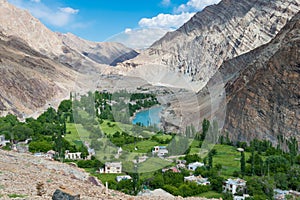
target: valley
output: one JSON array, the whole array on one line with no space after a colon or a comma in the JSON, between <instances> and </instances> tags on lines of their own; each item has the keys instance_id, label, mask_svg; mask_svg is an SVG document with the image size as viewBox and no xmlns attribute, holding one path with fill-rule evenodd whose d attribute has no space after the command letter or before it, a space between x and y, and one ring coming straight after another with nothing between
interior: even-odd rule
<instances>
[{"instance_id":1,"label":"valley","mask_svg":"<svg viewBox=\"0 0 300 200\"><path fill-rule=\"evenodd\" d=\"M200 199L249 200L300 199L300 4L299 0L222 0L217 3L202 8L177 29L168 32L146 49L133 49L116 42L95 42L84 39L70 32L64 33L54 31L21 6L25 1L0 0L0 181L0 199L53 199L55 191L74 197L78 194L84 199ZM71 23L80 10L58 7L58 12L68 16ZM127 28L122 35L133 34L131 28ZM188 1L182 8L189 9L193 1ZM30 5L45 3L40 1L28 1ZM161 19L154 17L150 19L143 18L143 22ZM178 16L161 14L160 17ZM144 38L148 36L144 31ZM163 20L158 23L168 22Z\"/></svg>"}]
</instances>

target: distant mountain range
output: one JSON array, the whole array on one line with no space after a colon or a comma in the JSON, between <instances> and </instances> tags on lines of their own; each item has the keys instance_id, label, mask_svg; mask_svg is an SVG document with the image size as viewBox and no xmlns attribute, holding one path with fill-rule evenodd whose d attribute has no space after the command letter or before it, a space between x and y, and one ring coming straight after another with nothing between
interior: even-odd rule
<instances>
[{"instance_id":1,"label":"distant mountain range","mask_svg":"<svg viewBox=\"0 0 300 200\"><path fill-rule=\"evenodd\" d=\"M20 117L24 114L34 114L35 111L47 107L51 104L55 106L64 98L68 97L70 92L74 90L89 90L89 83L93 74L102 74L111 68L110 64L114 65L118 62L137 56L137 52L118 43L104 42L99 43L87 41L70 34L53 33L27 11L17 8L10 4L5 0L0 0L0 39L1 57L0 68L1 72L0 99L0 114L14 113Z\"/></svg>"}]
</instances>

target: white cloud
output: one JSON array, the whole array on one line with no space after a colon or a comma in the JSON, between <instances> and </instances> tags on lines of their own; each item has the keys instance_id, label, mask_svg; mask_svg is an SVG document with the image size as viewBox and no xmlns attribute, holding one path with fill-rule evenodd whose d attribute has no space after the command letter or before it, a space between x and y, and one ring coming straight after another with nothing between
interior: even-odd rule
<instances>
[{"instance_id":1,"label":"white cloud","mask_svg":"<svg viewBox=\"0 0 300 200\"><path fill-rule=\"evenodd\" d=\"M171 4L171 0L162 0L161 4L165 6L169 6Z\"/></svg>"},{"instance_id":2,"label":"white cloud","mask_svg":"<svg viewBox=\"0 0 300 200\"><path fill-rule=\"evenodd\" d=\"M28 10L33 16L37 18L50 25L60 27L68 26L69 24L71 27L74 20L74 15L78 13L80 11L79 10L68 7L60 8L54 8L47 5L46 5L39 0L33 0L29 1L21 0L9 0L10 2L18 7Z\"/></svg>"},{"instance_id":3,"label":"white cloud","mask_svg":"<svg viewBox=\"0 0 300 200\"><path fill-rule=\"evenodd\" d=\"M147 28L144 28L140 29L133 29L135 30L129 29L125 29L125 31L119 34L117 34L105 41L110 42L118 42L123 44L128 47L135 49L144 49L150 46L156 41L159 39L169 31L169 29L159 29Z\"/></svg>"},{"instance_id":4,"label":"white cloud","mask_svg":"<svg viewBox=\"0 0 300 200\"><path fill-rule=\"evenodd\" d=\"M195 11L199 11L206 7L210 5L219 3L222 0L189 0L186 4L182 4L177 8L175 9L177 13L178 12L188 12L192 10Z\"/></svg>"},{"instance_id":5,"label":"white cloud","mask_svg":"<svg viewBox=\"0 0 300 200\"><path fill-rule=\"evenodd\" d=\"M133 30L129 28L126 28L124 32L127 33L131 32Z\"/></svg>"},{"instance_id":6,"label":"white cloud","mask_svg":"<svg viewBox=\"0 0 300 200\"><path fill-rule=\"evenodd\" d=\"M72 14L76 14L80 11L78 9L74 9L70 7L65 7L63 8L59 8L60 11L65 13Z\"/></svg>"},{"instance_id":7,"label":"white cloud","mask_svg":"<svg viewBox=\"0 0 300 200\"><path fill-rule=\"evenodd\" d=\"M150 18L142 18L139 22L139 26L143 28L153 28L172 29L177 29L190 19L195 13L182 13L177 15L167 14L160 14L154 17Z\"/></svg>"}]
</instances>

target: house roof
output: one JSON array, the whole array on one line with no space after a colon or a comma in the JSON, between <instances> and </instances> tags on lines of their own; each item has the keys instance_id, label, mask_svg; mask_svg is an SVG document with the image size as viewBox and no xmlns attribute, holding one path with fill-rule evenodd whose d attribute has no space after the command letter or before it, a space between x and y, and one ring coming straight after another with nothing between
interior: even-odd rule
<instances>
[{"instance_id":1,"label":"house roof","mask_svg":"<svg viewBox=\"0 0 300 200\"><path fill-rule=\"evenodd\" d=\"M200 166L204 166L204 163L198 162L193 162L195 163L191 163L187 166L198 166L196 167Z\"/></svg>"},{"instance_id":2,"label":"house roof","mask_svg":"<svg viewBox=\"0 0 300 200\"><path fill-rule=\"evenodd\" d=\"M105 166L110 167L119 167L123 164L120 162L107 162L106 161Z\"/></svg>"},{"instance_id":3,"label":"house roof","mask_svg":"<svg viewBox=\"0 0 300 200\"><path fill-rule=\"evenodd\" d=\"M242 179L236 178L238 179L227 179L227 181L224 181L228 184L237 185L245 185L246 183L246 181Z\"/></svg>"}]
</instances>

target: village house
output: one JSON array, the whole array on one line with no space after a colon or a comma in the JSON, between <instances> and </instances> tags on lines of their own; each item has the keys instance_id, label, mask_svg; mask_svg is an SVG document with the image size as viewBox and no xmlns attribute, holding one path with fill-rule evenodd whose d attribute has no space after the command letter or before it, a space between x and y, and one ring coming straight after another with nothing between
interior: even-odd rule
<instances>
[{"instance_id":1,"label":"village house","mask_svg":"<svg viewBox=\"0 0 300 200\"><path fill-rule=\"evenodd\" d=\"M159 157L163 157L168 154L168 150L167 150L166 146L155 146L152 152L153 156L155 154Z\"/></svg>"},{"instance_id":2,"label":"village house","mask_svg":"<svg viewBox=\"0 0 300 200\"><path fill-rule=\"evenodd\" d=\"M136 159L132 160L134 164L135 163L136 164L137 163L141 163L146 161L149 157L147 156L141 156Z\"/></svg>"},{"instance_id":3,"label":"village house","mask_svg":"<svg viewBox=\"0 0 300 200\"><path fill-rule=\"evenodd\" d=\"M120 162L107 162L106 161L105 166L104 168L100 168L99 171L99 173L121 173L122 171L122 163Z\"/></svg>"},{"instance_id":4,"label":"village house","mask_svg":"<svg viewBox=\"0 0 300 200\"><path fill-rule=\"evenodd\" d=\"M246 181L242 179L236 178L238 179L227 179L223 184L223 191L225 192L229 192L233 194L234 194L241 191L241 192L245 193L244 192L246 188Z\"/></svg>"},{"instance_id":5,"label":"village house","mask_svg":"<svg viewBox=\"0 0 300 200\"><path fill-rule=\"evenodd\" d=\"M245 199L250 197L250 195L248 194L243 194L243 196L239 196L235 195L233 197L234 200L245 200Z\"/></svg>"},{"instance_id":6,"label":"village house","mask_svg":"<svg viewBox=\"0 0 300 200\"><path fill-rule=\"evenodd\" d=\"M4 135L0 135L0 148L2 146L6 146L7 143L11 143L9 142L11 141L5 140L5 136Z\"/></svg>"},{"instance_id":7,"label":"village house","mask_svg":"<svg viewBox=\"0 0 300 200\"><path fill-rule=\"evenodd\" d=\"M174 173L180 173L180 170L176 167L171 167L167 168L163 168L162 171L164 173L167 171L172 171Z\"/></svg>"},{"instance_id":8,"label":"village house","mask_svg":"<svg viewBox=\"0 0 300 200\"><path fill-rule=\"evenodd\" d=\"M77 160L81 159L81 152L77 152L73 153L69 152L69 150L66 150L65 153L65 159L73 160Z\"/></svg>"},{"instance_id":9,"label":"village house","mask_svg":"<svg viewBox=\"0 0 300 200\"><path fill-rule=\"evenodd\" d=\"M122 175L124 176L118 176L116 177L116 181L119 182L123 180L128 180L132 179L131 176L127 175Z\"/></svg>"},{"instance_id":10,"label":"village house","mask_svg":"<svg viewBox=\"0 0 300 200\"><path fill-rule=\"evenodd\" d=\"M190 176L184 177L184 181L187 182L194 182L198 184L199 185L210 185L210 181L208 181L208 178L204 178L201 176L195 176L194 175Z\"/></svg>"},{"instance_id":11,"label":"village house","mask_svg":"<svg viewBox=\"0 0 300 200\"><path fill-rule=\"evenodd\" d=\"M176 163L177 165L176 166L179 170L180 168L185 169L186 167L186 160L177 160Z\"/></svg>"},{"instance_id":12,"label":"village house","mask_svg":"<svg viewBox=\"0 0 300 200\"><path fill-rule=\"evenodd\" d=\"M45 154L47 155L45 155L47 159L53 160L55 156L56 152L54 150L50 150Z\"/></svg>"},{"instance_id":13,"label":"village house","mask_svg":"<svg viewBox=\"0 0 300 200\"><path fill-rule=\"evenodd\" d=\"M277 200L286 200L288 195L292 197L294 198L292 199L298 199L300 196L300 192L295 191L291 190L284 190L278 189L274 189L274 199Z\"/></svg>"},{"instance_id":14,"label":"village house","mask_svg":"<svg viewBox=\"0 0 300 200\"><path fill-rule=\"evenodd\" d=\"M190 170L194 171L199 167L203 167L204 165L204 163L196 162L188 164L188 170Z\"/></svg>"},{"instance_id":15,"label":"village house","mask_svg":"<svg viewBox=\"0 0 300 200\"><path fill-rule=\"evenodd\" d=\"M52 160L53 160L56 153L54 150L50 150L46 153L38 152L33 154L35 155L33 156L38 157L46 158Z\"/></svg>"}]
</instances>

